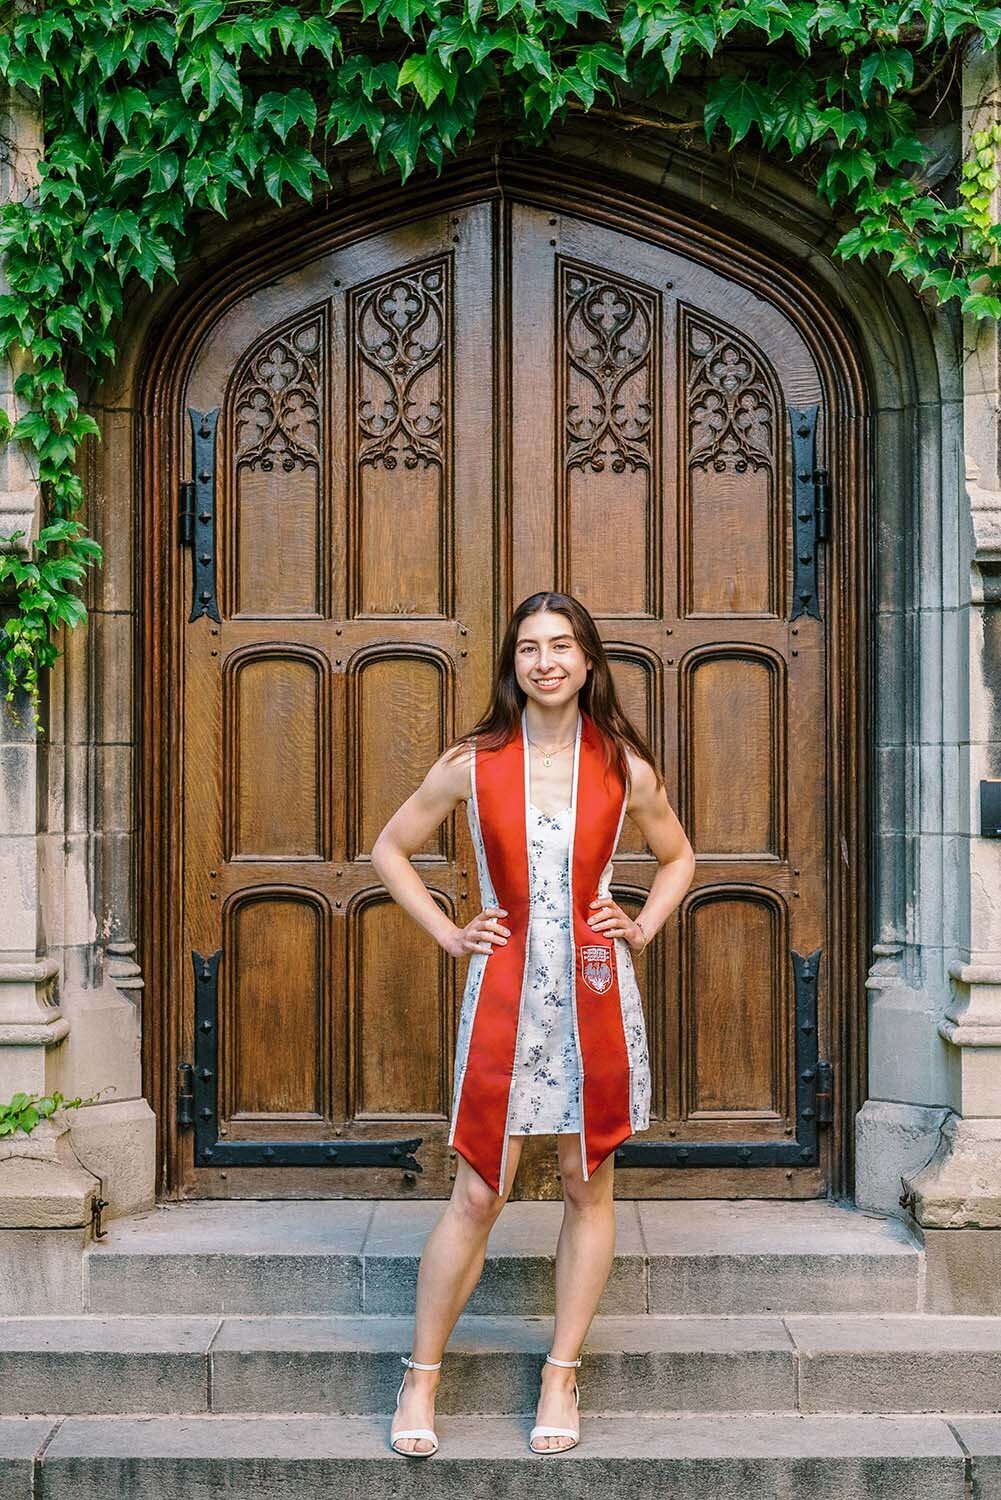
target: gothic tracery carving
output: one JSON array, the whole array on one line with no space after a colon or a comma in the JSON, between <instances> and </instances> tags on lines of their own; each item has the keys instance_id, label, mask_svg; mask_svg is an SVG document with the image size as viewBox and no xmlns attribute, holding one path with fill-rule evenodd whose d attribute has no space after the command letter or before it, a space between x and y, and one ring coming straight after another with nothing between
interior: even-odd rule
<instances>
[{"instance_id":1,"label":"gothic tracery carving","mask_svg":"<svg viewBox=\"0 0 1001 1500\"><path fill-rule=\"evenodd\" d=\"M353 297L352 325L354 341L359 463L394 469L401 463L406 468L443 466L447 367L448 263L444 258L405 273L395 273Z\"/></svg>"},{"instance_id":2,"label":"gothic tracery carving","mask_svg":"<svg viewBox=\"0 0 1001 1500\"><path fill-rule=\"evenodd\" d=\"M599 271L562 265L562 314L566 367L565 425L567 466L602 471L607 465L615 472L652 468L653 373L652 360L655 311L654 298Z\"/></svg>"},{"instance_id":3,"label":"gothic tracery carving","mask_svg":"<svg viewBox=\"0 0 1001 1500\"><path fill-rule=\"evenodd\" d=\"M740 474L750 467L771 469L774 455L775 409L767 375L755 355L737 337L688 316L686 320L687 403L690 464L722 472L730 466Z\"/></svg>"},{"instance_id":4,"label":"gothic tracery carving","mask_svg":"<svg viewBox=\"0 0 1001 1500\"><path fill-rule=\"evenodd\" d=\"M320 398L323 333L320 316L315 314L297 326L266 339L255 352L242 376L235 403L235 441L237 465L272 470L277 462L287 473L298 467L319 467L320 431Z\"/></svg>"}]
</instances>

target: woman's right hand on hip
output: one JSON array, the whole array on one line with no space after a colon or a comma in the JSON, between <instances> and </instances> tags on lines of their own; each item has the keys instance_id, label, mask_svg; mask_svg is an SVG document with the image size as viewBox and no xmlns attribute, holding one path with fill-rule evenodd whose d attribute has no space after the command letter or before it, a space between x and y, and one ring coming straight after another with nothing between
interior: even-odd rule
<instances>
[{"instance_id":1,"label":"woman's right hand on hip","mask_svg":"<svg viewBox=\"0 0 1001 1500\"><path fill-rule=\"evenodd\" d=\"M505 944L511 933L498 919L507 914L506 909L494 905L483 909L463 928L455 927L454 947L449 950L454 957L461 957L476 952L491 953L495 944Z\"/></svg>"}]
</instances>

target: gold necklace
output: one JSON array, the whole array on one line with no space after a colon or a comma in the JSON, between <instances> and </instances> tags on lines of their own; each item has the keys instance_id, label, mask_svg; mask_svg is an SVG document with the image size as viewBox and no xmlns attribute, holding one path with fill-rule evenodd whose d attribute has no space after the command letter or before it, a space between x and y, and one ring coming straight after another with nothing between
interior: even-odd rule
<instances>
[{"instance_id":1,"label":"gold necklace","mask_svg":"<svg viewBox=\"0 0 1001 1500\"><path fill-rule=\"evenodd\" d=\"M553 749L549 751L545 751L538 743L533 741L529 737L529 744L538 749L542 752L544 766L549 767L551 763L551 757L560 751L570 747L574 744L574 740L564 745Z\"/></svg>"}]
</instances>

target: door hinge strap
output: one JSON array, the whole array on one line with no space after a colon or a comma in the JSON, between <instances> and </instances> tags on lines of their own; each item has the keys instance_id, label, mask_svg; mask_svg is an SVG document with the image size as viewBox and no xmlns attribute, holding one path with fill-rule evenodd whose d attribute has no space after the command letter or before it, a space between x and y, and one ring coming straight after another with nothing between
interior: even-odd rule
<instances>
[{"instance_id":1,"label":"door hinge strap","mask_svg":"<svg viewBox=\"0 0 1001 1500\"><path fill-rule=\"evenodd\" d=\"M216 598L215 565L216 530L215 521L216 495L216 436L219 408L203 413L189 407L192 438L193 479L181 485L180 542L192 546L193 564L192 601L189 623L205 614L221 624L221 619Z\"/></svg>"},{"instance_id":2,"label":"door hinge strap","mask_svg":"<svg viewBox=\"0 0 1001 1500\"><path fill-rule=\"evenodd\" d=\"M790 621L802 616L810 616L819 620L817 551L819 538L818 519L819 490L816 481L819 470L817 464L816 430L820 408L816 405L802 409L788 408L792 431L792 582L793 594Z\"/></svg>"}]
</instances>

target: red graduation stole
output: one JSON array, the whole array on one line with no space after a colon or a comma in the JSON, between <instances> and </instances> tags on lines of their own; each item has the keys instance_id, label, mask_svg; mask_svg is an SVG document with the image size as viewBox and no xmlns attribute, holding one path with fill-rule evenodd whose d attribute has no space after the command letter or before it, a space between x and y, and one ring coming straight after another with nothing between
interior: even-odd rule
<instances>
[{"instance_id":1,"label":"red graduation stole","mask_svg":"<svg viewBox=\"0 0 1001 1500\"><path fill-rule=\"evenodd\" d=\"M483 964L466 1056L455 1058L460 1078L449 1141L497 1193L501 1193L507 1151L510 1108L521 1002L527 978L527 942L530 911L527 841L528 761L527 734L523 709L521 731L498 750L475 748L469 814L478 821L490 882L511 933L506 944L492 945L489 955L471 955ZM592 718L581 710L573 756L570 880L573 948L572 1010L582 1082L581 1166L585 1181L611 1151L631 1135L630 1075L613 938L589 927L590 903L598 894L599 881L616 848L628 791L614 763L606 769L602 741Z\"/></svg>"}]
</instances>

